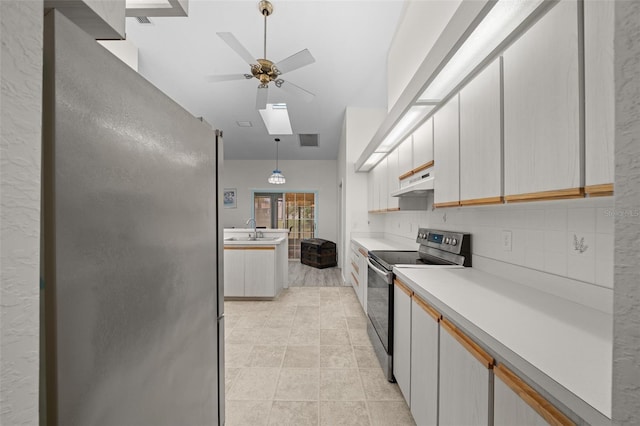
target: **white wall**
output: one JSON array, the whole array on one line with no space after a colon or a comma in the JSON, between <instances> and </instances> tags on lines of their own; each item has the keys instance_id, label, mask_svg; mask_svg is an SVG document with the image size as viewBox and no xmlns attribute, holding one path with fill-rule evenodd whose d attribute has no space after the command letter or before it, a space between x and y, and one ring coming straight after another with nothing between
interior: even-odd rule
<instances>
[{"instance_id":1,"label":"white wall","mask_svg":"<svg viewBox=\"0 0 640 426\"><path fill-rule=\"evenodd\" d=\"M317 220L318 226L316 237L336 242L339 215L338 208L338 193L337 162L333 160L314 161L298 160L279 160L279 167L286 178L286 183L282 185L273 185L266 182L275 166L275 162L270 160L224 160L222 181L224 188L237 188L237 209L223 209L222 214L223 227L246 227L245 221L252 216L251 190L276 190L284 192L309 191L318 191L318 196L316 209L318 214Z\"/></svg>"},{"instance_id":2,"label":"white wall","mask_svg":"<svg viewBox=\"0 0 640 426\"><path fill-rule=\"evenodd\" d=\"M613 359L613 424L629 426L640 424L640 215L640 106L640 2L620 1L615 4L615 69L616 105L615 172L616 210L615 233L616 237L615 266L614 330Z\"/></svg>"},{"instance_id":3,"label":"white wall","mask_svg":"<svg viewBox=\"0 0 640 426\"><path fill-rule=\"evenodd\" d=\"M40 254L41 144L43 12L43 1L3 0L0 4L1 61L0 76L1 95L0 195L1 244L0 257L1 270L0 317L0 425L38 424L39 338L39 311L40 307L39 286Z\"/></svg>"},{"instance_id":4,"label":"white wall","mask_svg":"<svg viewBox=\"0 0 640 426\"><path fill-rule=\"evenodd\" d=\"M370 231L367 209L367 183L368 173L355 173L355 163L384 118L386 113L384 109L348 107L345 112L342 138L340 142L338 164L339 179L343 181L342 200L343 211L342 213L343 233L346 237L342 241L342 245L339 256L341 266L346 264L345 255L349 252L350 236L354 233ZM343 279L345 270L343 267Z\"/></svg>"},{"instance_id":5,"label":"white wall","mask_svg":"<svg viewBox=\"0 0 640 426\"><path fill-rule=\"evenodd\" d=\"M388 100L388 110L392 108L406 86L422 63L461 2L460 0L410 0L405 2L405 7L389 51L387 64L388 80L387 86Z\"/></svg>"}]
</instances>

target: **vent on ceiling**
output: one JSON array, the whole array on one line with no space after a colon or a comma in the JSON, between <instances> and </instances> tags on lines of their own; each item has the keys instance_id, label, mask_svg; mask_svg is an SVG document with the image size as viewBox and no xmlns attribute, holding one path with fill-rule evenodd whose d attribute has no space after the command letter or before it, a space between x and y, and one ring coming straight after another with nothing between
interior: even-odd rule
<instances>
[{"instance_id":1,"label":"vent on ceiling","mask_svg":"<svg viewBox=\"0 0 640 426\"><path fill-rule=\"evenodd\" d=\"M302 147L318 147L318 134L299 134L299 139L301 148Z\"/></svg>"},{"instance_id":2,"label":"vent on ceiling","mask_svg":"<svg viewBox=\"0 0 640 426\"><path fill-rule=\"evenodd\" d=\"M138 23L143 24L151 24L151 22L148 17L142 16L138 16L134 18L136 19Z\"/></svg>"}]
</instances>

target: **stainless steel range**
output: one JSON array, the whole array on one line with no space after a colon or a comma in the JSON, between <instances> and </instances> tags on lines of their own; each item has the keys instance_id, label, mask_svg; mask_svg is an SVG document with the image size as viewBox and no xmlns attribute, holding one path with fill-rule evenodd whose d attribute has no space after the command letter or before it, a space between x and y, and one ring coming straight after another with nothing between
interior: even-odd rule
<instances>
[{"instance_id":1,"label":"stainless steel range","mask_svg":"<svg viewBox=\"0 0 640 426\"><path fill-rule=\"evenodd\" d=\"M471 235L463 233L420 228L416 240L420 245L418 251L369 251L368 263L367 302L367 312L369 319L368 334L388 381L394 381L393 374L393 283L394 277L393 266L421 268L459 268L471 266Z\"/></svg>"}]
</instances>

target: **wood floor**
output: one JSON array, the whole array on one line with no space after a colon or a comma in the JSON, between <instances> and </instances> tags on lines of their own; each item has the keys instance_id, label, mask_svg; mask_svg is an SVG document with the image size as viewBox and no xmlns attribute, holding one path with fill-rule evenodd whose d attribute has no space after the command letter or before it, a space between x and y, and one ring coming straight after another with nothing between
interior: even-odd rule
<instances>
[{"instance_id":1,"label":"wood floor","mask_svg":"<svg viewBox=\"0 0 640 426\"><path fill-rule=\"evenodd\" d=\"M334 267L319 269L306 265L302 264L299 260L295 261L291 260L289 263L289 287L330 287L345 286L341 276L341 269L337 267Z\"/></svg>"}]
</instances>

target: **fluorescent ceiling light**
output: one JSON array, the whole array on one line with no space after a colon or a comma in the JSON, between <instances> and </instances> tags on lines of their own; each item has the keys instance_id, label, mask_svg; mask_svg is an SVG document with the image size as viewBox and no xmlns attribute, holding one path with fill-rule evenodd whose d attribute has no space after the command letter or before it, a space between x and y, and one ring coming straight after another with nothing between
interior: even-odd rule
<instances>
[{"instance_id":1,"label":"fluorescent ceiling light","mask_svg":"<svg viewBox=\"0 0 640 426\"><path fill-rule=\"evenodd\" d=\"M407 136L409 131L413 129L420 120L426 116L429 112L435 108L435 105L414 105L409 110L400 120L382 142L375 151L375 153L389 153Z\"/></svg>"},{"instance_id":2,"label":"fluorescent ceiling light","mask_svg":"<svg viewBox=\"0 0 640 426\"><path fill-rule=\"evenodd\" d=\"M422 94L419 99L423 101L441 100L445 97L477 66L542 3L542 0L500 0L490 11Z\"/></svg>"},{"instance_id":3,"label":"fluorescent ceiling light","mask_svg":"<svg viewBox=\"0 0 640 426\"><path fill-rule=\"evenodd\" d=\"M386 153L378 152L373 152L359 170L360 171L367 172L371 170L374 166L386 156Z\"/></svg>"},{"instance_id":4,"label":"fluorescent ceiling light","mask_svg":"<svg viewBox=\"0 0 640 426\"><path fill-rule=\"evenodd\" d=\"M261 116L270 135L291 135L293 134L287 108L286 103L281 103L277 104L267 104L267 108L259 111Z\"/></svg>"},{"instance_id":5,"label":"fluorescent ceiling light","mask_svg":"<svg viewBox=\"0 0 640 426\"><path fill-rule=\"evenodd\" d=\"M250 121L238 121L236 122L239 127L252 127L252 122Z\"/></svg>"},{"instance_id":6,"label":"fluorescent ceiling light","mask_svg":"<svg viewBox=\"0 0 640 426\"><path fill-rule=\"evenodd\" d=\"M171 8L172 6L168 0L126 0L126 8L128 9L147 8L151 8L155 9L160 8Z\"/></svg>"}]
</instances>

